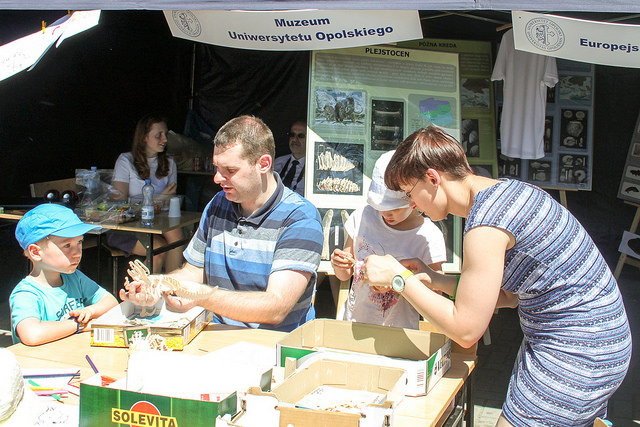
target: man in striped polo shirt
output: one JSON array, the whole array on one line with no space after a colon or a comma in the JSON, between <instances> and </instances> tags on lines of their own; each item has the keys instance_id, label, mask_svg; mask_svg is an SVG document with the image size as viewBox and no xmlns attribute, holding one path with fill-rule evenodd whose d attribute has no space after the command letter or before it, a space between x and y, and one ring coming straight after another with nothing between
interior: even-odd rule
<instances>
[{"instance_id":1,"label":"man in striped polo shirt","mask_svg":"<svg viewBox=\"0 0 640 427\"><path fill-rule=\"evenodd\" d=\"M265 123L253 116L241 116L227 122L218 132L214 140L213 162L216 167L215 182L223 188L206 206L197 231L184 253L187 263L170 275L182 281L193 281L219 287L206 299L195 302L165 295L168 309L183 312L197 304L216 314L213 321L228 324L285 331L291 331L313 317L312 298L315 288L323 241L322 227L318 211L310 202L284 186L278 175L273 172L275 145L272 133ZM150 305L151 301L138 281L120 291L121 298L142 305Z\"/></svg>"}]
</instances>

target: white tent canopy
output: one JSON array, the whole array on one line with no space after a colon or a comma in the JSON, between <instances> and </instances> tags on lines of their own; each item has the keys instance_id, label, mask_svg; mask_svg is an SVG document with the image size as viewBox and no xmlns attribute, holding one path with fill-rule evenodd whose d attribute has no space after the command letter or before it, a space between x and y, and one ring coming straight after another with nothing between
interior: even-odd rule
<instances>
[{"instance_id":1,"label":"white tent canopy","mask_svg":"<svg viewBox=\"0 0 640 427\"><path fill-rule=\"evenodd\" d=\"M535 2L519 0L399 0L394 1L382 0L243 0L236 1L220 0L122 0L115 1L98 0L0 0L0 9L43 10L87 10L96 9L113 10L136 9L159 10L239 10L332 9L366 9L370 10L383 9L410 10L519 10L542 11L579 11L602 12L640 12L640 2L633 0L539 0Z\"/></svg>"}]
</instances>

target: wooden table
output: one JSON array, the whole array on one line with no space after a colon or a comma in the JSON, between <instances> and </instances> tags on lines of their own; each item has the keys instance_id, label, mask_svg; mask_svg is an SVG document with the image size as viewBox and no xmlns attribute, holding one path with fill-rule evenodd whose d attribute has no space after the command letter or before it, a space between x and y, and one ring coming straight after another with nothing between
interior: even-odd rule
<instances>
[{"instance_id":1,"label":"wooden table","mask_svg":"<svg viewBox=\"0 0 640 427\"><path fill-rule=\"evenodd\" d=\"M203 213L183 211L180 217L172 218L168 217L168 212L161 212L155 215L154 226L142 226L140 217L133 221L127 222L121 224L111 223L99 223L103 228L103 230L115 230L123 232L130 232L135 233L138 239L146 249L145 263L151 272L153 269L153 256L183 245L190 241L190 235L176 242L154 249L153 244L153 239L154 235L161 235L166 232L190 226L199 223ZM91 222L85 221L86 223L91 224Z\"/></svg>"},{"instance_id":2,"label":"wooden table","mask_svg":"<svg viewBox=\"0 0 640 427\"><path fill-rule=\"evenodd\" d=\"M100 372L115 378L123 378L126 374L128 354L126 349L116 348L90 347L90 333L82 333L54 342L34 347L17 344L7 348L15 354L22 368L46 368L79 367L83 379L95 374L84 357L88 354ZM470 376L475 366L476 355L453 353L451 367L444 377L439 381L428 395L420 397L405 397L396 409L394 425L400 427L410 427L441 426L451 411L450 404L459 392L464 391L470 392ZM278 341L284 337L286 333L264 330L240 328L210 323L185 349L185 353L200 355L242 341L273 347ZM78 404L78 400L74 395L66 400L67 404ZM467 426L472 426L472 417L471 422L467 422Z\"/></svg>"}]
</instances>

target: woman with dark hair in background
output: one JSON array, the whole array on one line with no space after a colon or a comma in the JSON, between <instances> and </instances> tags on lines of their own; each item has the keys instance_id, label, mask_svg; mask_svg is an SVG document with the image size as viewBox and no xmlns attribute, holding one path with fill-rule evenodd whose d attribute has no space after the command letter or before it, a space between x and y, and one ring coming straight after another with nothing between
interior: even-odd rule
<instances>
[{"instance_id":1,"label":"woman with dark hair in background","mask_svg":"<svg viewBox=\"0 0 640 427\"><path fill-rule=\"evenodd\" d=\"M168 129L166 119L152 114L143 116L137 123L131 152L121 153L115 164L112 184L117 194L116 198L125 200L130 197L141 196L145 179L150 179L155 191L155 195L171 195L176 193L177 183L177 169L175 161L166 154ZM143 256L147 253L144 247L133 234L128 233L108 232L107 237L107 244L124 252L128 255L132 254ZM164 265L166 271L172 271L180 267L183 263L182 248L178 247L167 252L154 256L154 273L160 273ZM154 236L154 247L158 247L178 241L184 237L182 229L176 229L164 233L160 236Z\"/></svg>"}]
</instances>

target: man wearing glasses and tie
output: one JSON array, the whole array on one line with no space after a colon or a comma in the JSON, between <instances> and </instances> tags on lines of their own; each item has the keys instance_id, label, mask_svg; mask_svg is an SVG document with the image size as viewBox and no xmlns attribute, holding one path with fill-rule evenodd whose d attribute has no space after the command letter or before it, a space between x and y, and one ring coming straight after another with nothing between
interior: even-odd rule
<instances>
[{"instance_id":1,"label":"man wearing glasses and tie","mask_svg":"<svg viewBox=\"0 0 640 427\"><path fill-rule=\"evenodd\" d=\"M306 143L306 135L307 127L305 122L301 121L297 121L292 124L289 134L289 146L291 153L280 157L276 158L274 162L274 171L278 172L284 185L304 197L304 177L305 165Z\"/></svg>"}]
</instances>

